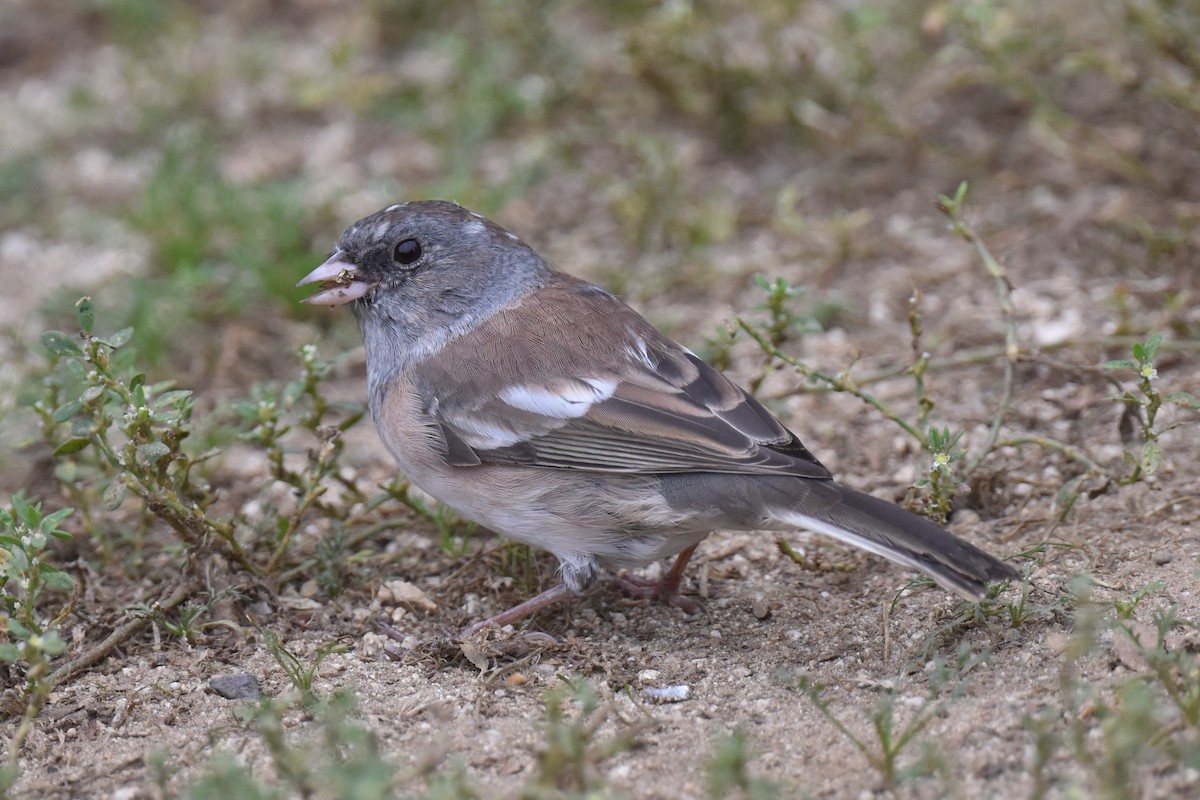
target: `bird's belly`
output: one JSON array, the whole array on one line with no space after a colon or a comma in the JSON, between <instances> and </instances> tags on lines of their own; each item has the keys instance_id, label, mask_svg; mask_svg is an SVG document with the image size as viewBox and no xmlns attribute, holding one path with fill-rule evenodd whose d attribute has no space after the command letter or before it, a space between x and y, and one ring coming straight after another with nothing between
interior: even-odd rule
<instances>
[{"instance_id":1,"label":"bird's belly","mask_svg":"<svg viewBox=\"0 0 1200 800\"><path fill-rule=\"evenodd\" d=\"M401 445L391 449L401 471L410 482L459 515L510 539L546 550L560 557L585 556L597 558L605 568L639 567L677 553L706 537L709 527L696 528L691 519L670 508L649 479L620 475L595 476L587 473L488 464L471 467L453 467L425 462Z\"/></svg>"}]
</instances>

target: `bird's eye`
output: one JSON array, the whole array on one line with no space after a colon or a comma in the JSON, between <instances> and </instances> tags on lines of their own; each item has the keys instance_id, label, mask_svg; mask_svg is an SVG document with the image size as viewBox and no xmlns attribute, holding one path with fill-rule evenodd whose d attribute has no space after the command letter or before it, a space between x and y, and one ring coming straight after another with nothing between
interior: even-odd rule
<instances>
[{"instance_id":1,"label":"bird's eye","mask_svg":"<svg viewBox=\"0 0 1200 800\"><path fill-rule=\"evenodd\" d=\"M413 238L406 238L397 243L393 252L393 259L397 264L406 266L415 263L422 255L422 248L419 242Z\"/></svg>"}]
</instances>

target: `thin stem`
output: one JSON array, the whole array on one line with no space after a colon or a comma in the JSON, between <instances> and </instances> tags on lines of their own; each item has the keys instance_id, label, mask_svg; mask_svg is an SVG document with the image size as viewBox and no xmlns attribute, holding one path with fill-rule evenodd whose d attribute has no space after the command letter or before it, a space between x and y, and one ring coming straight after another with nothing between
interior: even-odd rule
<instances>
[{"instance_id":1,"label":"thin stem","mask_svg":"<svg viewBox=\"0 0 1200 800\"><path fill-rule=\"evenodd\" d=\"M1032 444L1057 451L1080 464L1089 472L1103 475L1106 471L1081 451L1067 444L1048 438L1036 436L1023 436L997 441L994 445L994 449L1005 447L1014 447L1026 444Z\"/></svg>"},{"instance_id":2,"label":"thin stem","mask_svg":"<svg viewBox=\"0 0 1200 800\"><path fill-rule=\"evenodd\" d=\"M876 410L887 419L898 425L924 448L926 444L924 435L914 426L891 411L879 400L872 395L864 391L847 377L833 376L815 369L784 353L772 344L757 329L740 317L735 317L737 325L753 339L768 356L776 358L790 366L806 378L823 382L833 391L851 394Z\"/></svg>"},{"instance_id":3,"label":"thin stem","mask_svg":"<svg viewBox=\"0 0 1200 800\"><path fill-rule=\"evenodd\" d=\"M1015 307L1012 301L1012 284L1003 265L994 257L973 228L961 215L962 201L967 188L963 182L955 198L939 197L938 208L951 219L954 232L973 246L983 262L985 268L992 277L1005 328L1004 356L1005 360L1001 397L994 414L985 443L975 456L965 465L963 475L969 477L995 447L1005 418L1010 408L1015 380L1015 367L1020 356Z\"/></svg>"}]
</instances>

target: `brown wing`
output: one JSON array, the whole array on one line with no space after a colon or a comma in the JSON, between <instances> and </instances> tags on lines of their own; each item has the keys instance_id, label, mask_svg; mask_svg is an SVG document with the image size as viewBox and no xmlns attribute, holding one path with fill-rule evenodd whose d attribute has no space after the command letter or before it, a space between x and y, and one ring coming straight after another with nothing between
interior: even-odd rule
<instances>
[{"instance_id":1,"label":"brown wing","mask_svg":"<svg viewBox=\"0 0 1200 800\"><path fill-rule=\"evenodd\" d=\"M831 475L794 435L753 398L693 354L666 338L635 312L605 291L560 273L547 286L450 343L438 359L415 367L414 376L426 399L426 408L440 424L449 462L462 466L489 463L624 473L708 472L782 474L827 480Z\"/></svg>"}]
</instances>

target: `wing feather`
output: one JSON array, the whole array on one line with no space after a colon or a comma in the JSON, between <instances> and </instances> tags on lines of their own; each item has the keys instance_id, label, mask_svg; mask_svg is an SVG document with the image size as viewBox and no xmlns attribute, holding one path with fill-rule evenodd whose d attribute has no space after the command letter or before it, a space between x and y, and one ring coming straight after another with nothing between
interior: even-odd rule
<instances>
[{"instance_id":1,"label":"wing feather","mask_svg":"<svg viewBox=\"0 0 1200 800\"><path fill-rule=\"evenodd\" d=\"M830 474L800 441L757 401L710 366L664 336L610 293L559 273L551 283L447 345L439 357L413 368L426 396L426 407L441 426L448 461L458 467L490 463L617 473L754 473L828 479ZM450 369L453 363L472 363L470 374ZM533 329L522 320L539 320Z\"/></svg>"}]
</instances>

